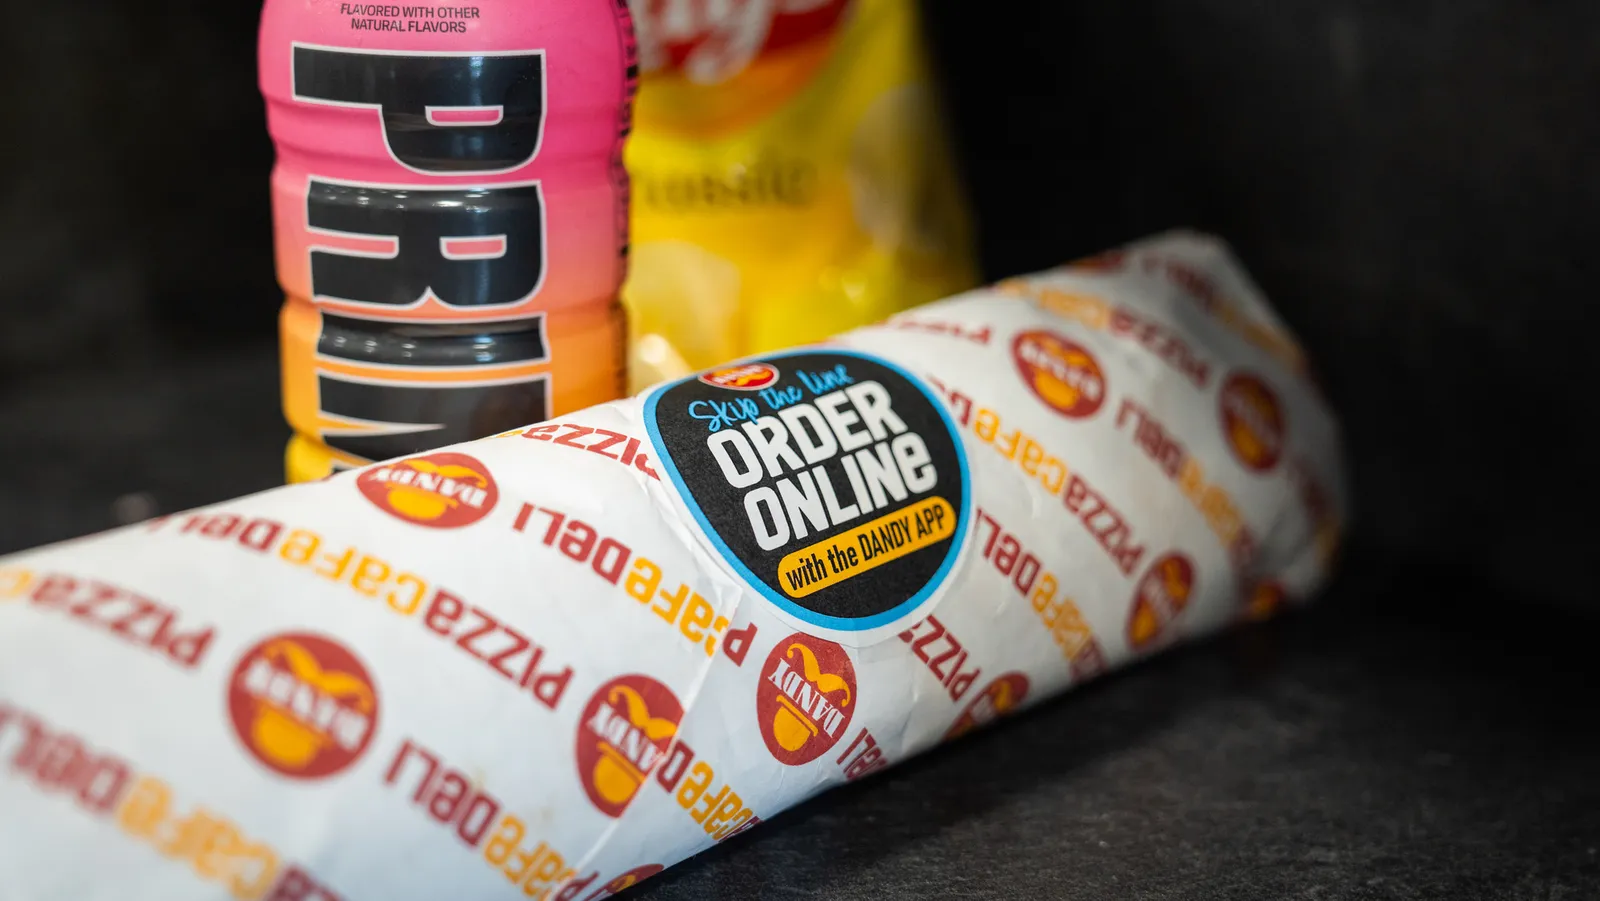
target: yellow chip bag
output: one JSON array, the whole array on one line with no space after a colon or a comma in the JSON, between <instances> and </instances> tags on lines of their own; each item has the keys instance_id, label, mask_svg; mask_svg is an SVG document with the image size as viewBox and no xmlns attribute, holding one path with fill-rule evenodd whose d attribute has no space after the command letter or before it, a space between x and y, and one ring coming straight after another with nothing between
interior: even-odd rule
<instances>
[{"instance_id":1,"label":"yellow chip bag","mask_svg":"<svg viewBox=\"0 0 1600 901\"><path fill-rule=\"evenodd\" d=\"M818 339L973 286L977 281L967 212L942 127L913 0L630 0L639 37L642 80L626 162L633 181L631 270L623 295L631 320L630 387L632 391L727 359Z\"/></svg>"}]
</instances>

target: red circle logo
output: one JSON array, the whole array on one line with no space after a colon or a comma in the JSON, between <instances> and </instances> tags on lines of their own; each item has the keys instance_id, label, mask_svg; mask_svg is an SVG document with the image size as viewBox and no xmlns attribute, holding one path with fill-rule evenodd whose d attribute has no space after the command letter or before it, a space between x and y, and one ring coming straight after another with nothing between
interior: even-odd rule
<instances>
[{"instance_id":1,"label":"red circle logo","mask_svg":"<svg viewBox=\"0 0 1600 901\"><path fill-rule=\"evenodd\" d=\"M605 815L616 818L625 810L654 769L666 758L683 714L682 705L667 686L647 676L636 674L617 677L601 686L586 703L576 737L576 755L579 778L591 802Z\"/></svg>"},{"instance_id":2,"label":"red circle logo","mask_svg":"<svg viewBox=\"0 0 1600 901\"><path fill-rule=\"evenodd\" d=\"M1280 583L1269 579L1258 583L1253 589L1245 606L1244 617L1250 621L1264 621L1277 615L1288 605L1288 594Z\"/></svg>"},{"instance_id":3,"label":"red circle logo","mask_svg":"<svg viewBox=\"0 0 1600 901\"><path fill-rule=\"evenodd\" d=\"M616 877L605 885L604 890L609 894L598 897L604 898L611 894L619 893L662 871L664 867L658 864L649 864L634 868Z\"/></svg>"},{"instance_id":4,"label":"red circle logo","mask_svg":"<svg viewBox=\"0 0 1600 901\"><path fill-rule=\"evenodd\" d=\"M1012 672L997 677L978 695L971 701L944 736L946 742L988 725L1016 708L1026 698L1030 684L1025 674L1018 672Z\"/></svg>"},{"instance_id":5,"label":"red circle logo","mask_svg":"<svg viewBox=\"0 0 1600 901\"><path fill-rule=\"evenodd\" d=\"M1125 267L1128 255L1125 250L1111 250L1070 263L1069 268L1077 271L1091 273L1110 273L1117 272Z\"/></svg>"},{"instance_id":6,"label":"red circle logo","mask_svg":"<svg viewBox=\"0 0 1600 901\"><path fill-rule=\"evenodd\" d=\"M1131 647L1136 651L1151 647L1167 630L1168 625L1180 615L1186 607L1193 592L1194 582L1194 566L1187 557L1179 553L1170 553L1152 563L1136 587L1127 628L1127 636Z\"/></svg>"},{"instance_id":7,"label":"red circle logo","mask_svg":"<svg viewBox=\"0 0 1600 901\"><path fill-rule=\"evenodd\" d=\"M766 363L750 363L711 370L700 375L698 381L714 387L745 391L757 391L770 386L777 382L781 372L775 367Z\"/></svg>"},{"instance_id":8,"label":"red circle logo","mask_svg":"<svg viewBox=\"0 0 1600 901\"><path fill-rule=\"evenodd\" d=\"M634 0L632 4L645 71L688 69L704 78L719 80L738 74L752 59L833 33L849 4L849 0L724 0L718 4L701 0Z\"/></svg>"},{"instance_id":9,"label":"red circle logo","mask_svg":"<svg viewBox=\"0 0 1600 901\"><path fill-rule=\"evenodd\" d=\"M1219 411L1222 427L1229 446L1237 460L1248 469L1257 472L1267 472L1277 465L1282 453L1286 430L1285 414L1277 396L1263 380L1252 374L1235 372L1225 381L1219 396Z\"/></svg>"},{"instance_id":10,"label":"red circle logo","mask_svg":"<svg viewBox=\"0 0 1600 901\"><path fill-rule=\"evenodd\" d=\"M764 663L756 694L757 717L766 746L776 760L791 767L808 763L831 749L845 734L857 705L855 672L849 656L841 645L797 632L777 643Z\"/></svg>"},{"instance_id":11,"label":"red circle logo","mask_svg":"<svg viewBox=\"0 0 1600 901\"><path fill-rule=\"evenodd\" d=\"M657 864L647 864L630 869L591 891L588 890L600 873L595 871L580 879L573 879L562 885L561 889L552 896L550 901L581 901L597 901L602 901L628 889L663 870L664 866Z\"/></svg>"},{"instance_id":12,"label":"red circle logo","mask_svg":"<svg viewBox=\"0 0 1600 901\"><path fill-rule=\"evenodd\" d=\"M458 453L436 453L375 465L357 476L357 484L362 494L376 506L388 513L413 524L436 528L458 528L477 522L491 511L498 499L497 485L485 465L469 455Z\"/></svg>"},{"instance_id":13,"label":"red circle logo","mask_svg":"<svg viewBox=\"0 0 1600 901\"><path fill-rule=\"evenodd\" d=\"M346 769L362 755L378 724L379 704L377 690L365 666L349 649L331 639L308 633L286 633L267 638L246 652L234 669L228 688L228 709L238 737L248 751L264 766L282 775L302 779L321 779Z\"/></svg>"},{"instance_id":14,"label":"red circle logo","mask_svg":"<svg viewBox=\"0 0 1600 901\"><path fill-rule=\"evenodd\" d=\"M1024 382L1041 401L1060 414L1072 418L1083 418L1093 415L1101 408L1106 392L1106 380L1098 361L1082 346L1052 331L1046 330L1030 330L1019 333L1013 341L1012 350L1017 368Z\"/></svg>"}]
</instances>

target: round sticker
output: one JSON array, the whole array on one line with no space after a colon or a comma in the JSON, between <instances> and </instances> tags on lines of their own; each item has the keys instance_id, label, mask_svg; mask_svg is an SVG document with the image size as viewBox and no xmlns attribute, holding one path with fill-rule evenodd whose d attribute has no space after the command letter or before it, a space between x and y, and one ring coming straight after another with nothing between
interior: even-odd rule
<instances>
[{"instance_id":1,"label":"round sticker","mask_svg":"<svg viewBox=\"0 0 1600 901\"><path fill-rule=\"evenodd\" d=\"M1280 402L1273 390L1261 379L1249 373L1233 373L1223 384L1219 397L1219 410L1223 431L1230 449L1241 464L1255 472L1269 472L1278 462L1282 453L1286 427L1285 416Z\"/></svg>"},{"instance_id":2,"label":"round sticker","mask_svg":"<svg viewBox=\"0 0 1600 901\"><path fill-rule=\"evenodd\" d=\"M233 671L228 690L228 710L239 739L254 758L273 771L292 778L311 779L324 778L346 769L364 753L378 722L379 702L376 688L365 666L351 651L332 639L308 633L287 633L269 637L246 652Z\"/></svg>"},{"instance_id":3,"label":"round sticker","mask_svg":"<svg viewBox=\"0 0 1600 901\"><path fill-rule=\"evenodd\" d=\"M592 804L609 817L620 817L654 769L665 759L683 714L681 703L665 685L647 676L635 674L618 677L600 686L584 707L576 739L576 758L580 781Z\"/></svg>"},{"instance_id":4,"label":"round sticker","mask_svg":"<svg viewBox=\"0 0 1600 901\"><path fill-rule=\"evenodd\" d=\"M796 626L860 645L889 635L934 601L964 544L971 515L970 476L958 432L936 396L918 380L885 359L850 351L816 350L777 355L717 371L762 367L772 380L759 391L717 384L701 376L658 387L645 402L645 420L662 466L711 543L729 565Z\"/></svg>"},{"instance_id":5,"label":"round sticker","mask_svg":"<svg viewBox=\"0 0 1600 901\"><path fill-rule=\"evenodd\" d=\"M496 483L484 464L469 455L458 453L435 453L373 466L357 476L357 484L362 494L381 510L413 524L437 528L457 528L475 523L490 512L499 498Z\"/></svg>"},{"instance_id":6,"label":"round sticker","mask_svg":"<svg viewBox=\"0 0 1600 901\"><path fill-rule=\"evenodd\" d=\"M1033 394L1056 412L1070 418L1086 418L1097 412L1103 404L1106 392L1106 380L1098 361L1082 346L1050 330L1028 330L1018 334L1012 342L1013 357L1020 375Z\"/></svg>"},{"instance_id":7,"label":"round sticker","mask_svg":"<svg viewBox=\"0 0 1600 901\"><path fill-rule=\"evenodd\" d=\"M1136 650L1148 648L1160 637L1170 623L1183 612L1193 592L1194 584L1194 566L1186 556L1178 553L1169 553L1152 563L1136 587L1127 628L1127 636L1131 647Z\"/></svg>"},{"instance_id":8,"label":"round sticker","mask_svg":"<svg viewBox=\"0 0 1600 901\"><path fill-rule=\"evenodd\" d=\"M757 717L766 747L777 761L792 766L808 763L830 750L845 734L857 704L854 668L843 646L802 633L795 633L777 643L765 662L756 695Z\"/></svg>"}]
</instances>

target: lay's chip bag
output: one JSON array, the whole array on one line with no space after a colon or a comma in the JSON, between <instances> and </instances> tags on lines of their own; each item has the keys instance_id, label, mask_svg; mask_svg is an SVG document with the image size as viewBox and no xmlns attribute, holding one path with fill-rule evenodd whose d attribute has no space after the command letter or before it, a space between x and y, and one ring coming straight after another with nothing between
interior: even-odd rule
<instances>
[{"instance_id":1,"label":"lay's chip bag","mask_svg":"<svg viewBox=\"0 0 1600 901\"><path fill-rule=\"evenodd\" d=\"M978 281L967 211L942 127L913 0L630 0L639 40L642 78L626 160L633 186L631 271L623 295L631 320L630 391L731 358L818 339L970 287Z\"/></svg>"}]
</instances>

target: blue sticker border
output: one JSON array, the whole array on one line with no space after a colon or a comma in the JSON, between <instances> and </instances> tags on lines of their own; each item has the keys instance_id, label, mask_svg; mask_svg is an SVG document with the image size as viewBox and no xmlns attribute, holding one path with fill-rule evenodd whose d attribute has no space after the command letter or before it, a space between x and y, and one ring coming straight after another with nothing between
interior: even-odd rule
<instances>
[{"instance_id":1,"label":"blue sticker border","mask_svg":"<svg viewBox=\"0 0 1600 901\"><path fill-rule=\"evenodd\" d=\"M820 347L744 358L724 365L730 366L745 362L768 362L801 355L830 354L858 358L887 368L904 378L921 392L939 415L953 441L959 466L962 491L962 508L958 513L957 527L943 562L926 584L912 597L893 608L865 618L846 618L818 613L796 603L770 588L735 555L710 523L696 500L688 490L656 424L657 401L670 389L699 377L700 372L658 387L646 398L643 411L647 433L657 453L658 461L666 471L684 504L720 555L750 587L780 609L805 623L842 632L864 632L884 626L916 609L943 585L961 553L975 506L965 440L942 399L930 391L923 381L896 363L875 355L853 350Z\"/></svg>"}]
</instances>

